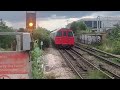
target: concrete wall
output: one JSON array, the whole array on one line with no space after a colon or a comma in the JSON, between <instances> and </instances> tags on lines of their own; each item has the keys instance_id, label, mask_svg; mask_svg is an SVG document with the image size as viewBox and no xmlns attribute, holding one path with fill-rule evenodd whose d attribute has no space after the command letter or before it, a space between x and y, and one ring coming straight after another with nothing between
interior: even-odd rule
<instances>
[{"instance_id":1,"label":"concrete wall","mask_svg":"<svg viewBox=\"0 0 120 90\"><path fill-rule=\"evenodd\" d=\"M78 37L78 41L82 43L88 44L101 43L101 39L102 40L100 36L96 36L86 35L79 35Z\"/></svg>"}]
</instances>

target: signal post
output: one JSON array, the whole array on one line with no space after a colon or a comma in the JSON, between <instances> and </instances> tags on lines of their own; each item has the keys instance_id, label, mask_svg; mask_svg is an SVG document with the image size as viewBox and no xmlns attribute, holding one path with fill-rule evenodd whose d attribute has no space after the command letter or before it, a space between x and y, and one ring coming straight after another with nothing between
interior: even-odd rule
<instances>
[{"instance_id":1,"label":"signal post","mask_svg":"<svg viewBox=\"0 0 120 90\"><path fill-rule=\"evenodd\" d=\"M32 44L32 48L33 46L33 41L34 43L33 36L33 32L36 28L36 11L26 11L26 27L27 31L31 34Z\"/></svg>"}]
</instances>

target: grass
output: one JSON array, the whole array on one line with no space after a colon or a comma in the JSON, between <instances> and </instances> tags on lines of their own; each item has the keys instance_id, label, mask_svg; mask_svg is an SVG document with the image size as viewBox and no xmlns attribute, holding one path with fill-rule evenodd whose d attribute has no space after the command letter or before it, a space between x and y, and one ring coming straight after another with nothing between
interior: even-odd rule
<instances>
[{"instance_id":1,"label":"grass","mask_svg":"<svg viewBox=\"0 0 120 90\"><path fill-rule=\"evenodd\" d=\"M116 58L112 58L111 60L116 63L120 63L120 59Z\"/></svg>"},{"instance_id":2,"label":"grass","mask_svg":"<svg viewBox=\"0 0 120 90\"><path fill-rule=\"evenodd\" d=\"M112 45L110 46L111 45L104 43L106 44L104 44L100 46L98 46L98 48L105 51L109 53L112 53L114 51L114 47Z\"/></svg>"},{"instance_id":3,"label":"grass","mask_svg":"<svg viewBox=\"0 0 120 90\"><path fill-rule=\"evenodd\" d=\"M100 71L95 70L88 73L88 79L105 79L109 78L100 72Z\"/></svg>"},{"instance_id":4,"label":"grass","mask_svg":"<svg viewBox=\"0 0 120 90\"><path fill-rule=\"evenodd\" d=\"M120 55L120 41L116 41L107 39L103 44L96 44L92 45L92 46L104 51L110 53L118 55Z\"/></svg>"},{"instance_id":5,"label":"grass","mask_svg":"<svg viewBox=\"0 0 120 90\"><path fill-rule=\"evenodd\" d=\"M74 80L75 79L82 79L78 76L75 76Z\"/></svg>"}]
</instances>

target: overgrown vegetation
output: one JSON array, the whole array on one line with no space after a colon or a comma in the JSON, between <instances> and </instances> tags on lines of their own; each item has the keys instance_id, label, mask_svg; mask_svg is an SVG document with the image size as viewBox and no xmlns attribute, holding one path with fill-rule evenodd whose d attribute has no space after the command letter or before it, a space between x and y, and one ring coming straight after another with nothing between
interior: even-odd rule
<instances>
[{"instance_id":1,"label":"overgrown vegetation","mask_svg":"<svg viewBox=\"0 0 120 90\"><path fill-rule=\"evenodd\" d=\"M120 59L116 58L112 58L111 60L116 63L120 63Z\"/></svg>"},{"instance_id":2,"label":"overgrown vegetation","mask_svg":"<svg viewBox=\"0 0 120 90\"><path fill-rule=\"evenodd\" d=\"M88 73L89 74L88 79L108 79L108 77L100 72L100 71L95 70Z\"/></svg>"},{"instance_id":3,"label":"overgrown vegetation","mask_svg":"<svg viewBox=\"0 0 120 90\"><path fill-rule=\"evenodd\" d=\"M40 44L40 42L43 41L43 45L44 43L43 48L44 49L46 49L44 48L49 47L50 43L50 32L44 28L38 27L33 33L33 38L34 40L38 40L38 45L41 49Z\"/></svg>"},{"instance_id":4,"label":"overgrown vegetation","mask_svg":"<svg viewBox=\"0 0 120 90\"><path fill-rule=\"evenodd\" d=\"M77 34L81 32L87 32L91 29L88 29L85 23L81 21L77 21L79 22L75 22L71 23L70 29L73 30L74 33Z\"/></svg>"},{"instance_id":5,"label":"overgrown vegetation","mask_svg":"<svg viewBox=\"0 0 120 90\"><path fill-rule=\"evenodd\" d=\"M108 33L106 41L101 45L100 45L96 47L107 52L115 54L120 55L120 26L116 26L115 29L114 27L110 33Z\"/></svg>"},{"instance_id":6,"label":"overgrown vegetation","mask_svg":"<svg viewBox=\"0 0 120 90\"><path fill-rule=\"evenodd\" d=\"M35 79L40 79L44 78L43 73L43 66L42 68L43 63L41 59L42 53L42 52L39 48L37 43L34 43L34 47L32 51L31 50L31 54L32 68L32 78Z\"/></svg>"}]
</instances>

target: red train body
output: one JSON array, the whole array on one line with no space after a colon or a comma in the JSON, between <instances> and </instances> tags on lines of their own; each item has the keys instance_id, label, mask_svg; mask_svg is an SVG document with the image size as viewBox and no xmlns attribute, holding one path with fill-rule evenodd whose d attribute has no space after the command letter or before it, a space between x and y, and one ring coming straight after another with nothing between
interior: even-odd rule
<instances>
[{"instance_id":1,"label":"red train body","mask_svg":"<svg viewBox=\"0 0 120 90\"><path fill-rule=\"evenodd\" d=\"M72 30L66 28L62 28L57 31L52 33L51 36L55 45L55 46L60 47L62 47L69 48L74 46L74 35Z\"/></svg>"}]
</instances>

